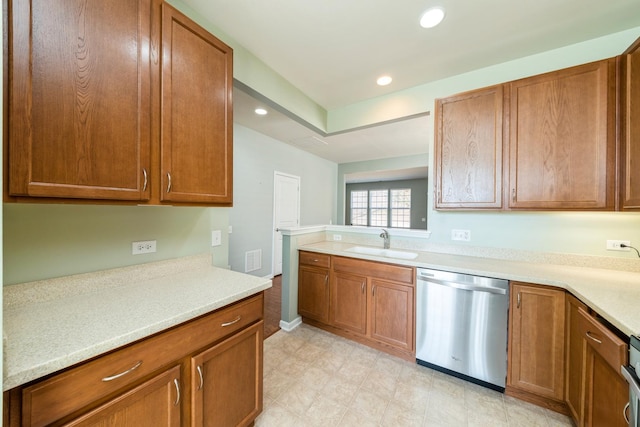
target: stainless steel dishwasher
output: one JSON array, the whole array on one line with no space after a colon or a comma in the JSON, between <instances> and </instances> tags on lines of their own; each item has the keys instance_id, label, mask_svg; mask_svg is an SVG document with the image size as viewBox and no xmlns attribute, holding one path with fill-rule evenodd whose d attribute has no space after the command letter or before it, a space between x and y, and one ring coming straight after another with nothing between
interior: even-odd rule
<instances>
[{"instance_id":1,"label":"stainless steel dishwasher","mask_svg":"<svg viewBox=\"0 0 640 427\"><path fill-rule=\"evenodd\" d=\"M506 382L507 362L507 340L509 289L507 280L418 268L417 274L416 329L416 358L418 363L499 391L504 391Z\"/></svg>"}]
</instances>

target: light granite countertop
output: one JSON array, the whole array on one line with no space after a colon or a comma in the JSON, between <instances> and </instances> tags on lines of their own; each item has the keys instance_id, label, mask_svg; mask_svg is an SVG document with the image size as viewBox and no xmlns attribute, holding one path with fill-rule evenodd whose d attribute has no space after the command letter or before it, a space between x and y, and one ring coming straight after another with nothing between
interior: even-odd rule
<instances>
[{"instance_id":1,"label":"light granite countertop","mask_svg":"<svg viewBox=\"0 0 640 427\"><path fill-rule=\"evenodd\" d=\"M418 253L417 258L410 260L359 254L345 251L354 246L365 246L350 243L331 241L324 241L316 243L303 245L297 249L329 254L352 257L403 265L435 269L544 285L549 285L566 289L627 335L640 335L640 273L606 269L518 261L400 249L401 251Z\"/></svg>"},{"instance_id":2,"label":"light granite countertop","mask_svg":"<svg viewBox=\"0 0 640 427\"><path fill-rule=\"evenodd\" d=\"M7 390L117 348L230 304L271 287L271 280L211 266L211 254L203 254L189 257L61 278L8 286L4 288L4 365L3 390Z\"/></svg>"}]
</instances>

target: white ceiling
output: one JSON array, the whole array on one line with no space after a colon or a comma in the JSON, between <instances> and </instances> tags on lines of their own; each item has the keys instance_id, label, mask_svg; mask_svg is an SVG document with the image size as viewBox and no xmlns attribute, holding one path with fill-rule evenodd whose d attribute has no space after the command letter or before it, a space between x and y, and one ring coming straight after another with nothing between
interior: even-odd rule
<instances>
[{"instance_id":1,"label":"white ceiling","mask_svg":"<svg viewBox=\"0 0 640 427\"><path fill-rule=\"evenodd\" d=\"M462 73L640 26L640 0L292 0L182 0L320 105L329 110ZM292 120L287 114L269 114L266 119L244 114L253 98L237 89L234 95L235 120L244 125L338 163L413 154L426 153L426 121L418 118L324 138ZM433 29L424 29L417 25L422 12L435 5L444 6L447 15L441 25ZM385 87L376 86L375 79L383 73L393 75L394 83ZM318 137L328 144L318 142L311 137Z\"/></svg>"}]
</instances>

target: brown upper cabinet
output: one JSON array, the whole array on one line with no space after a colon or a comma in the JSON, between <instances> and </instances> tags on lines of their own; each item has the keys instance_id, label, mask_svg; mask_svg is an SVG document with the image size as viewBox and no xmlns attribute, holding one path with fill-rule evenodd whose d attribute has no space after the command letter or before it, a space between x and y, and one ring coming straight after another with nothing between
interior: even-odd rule
<instances>
[{"instance_id":1,"label":"brown upper cabinet","mask_svg":"<svg viewBox=\"0 0 640 427\"><path fill-rule=\"evenodd\" d=\"M436 100L435 117L436 128L435 147L435 208L502 208L503 98L503 86L499 85L464 93L443 99Z\"/></svg>"},{"instance_id":2,"label":"brown upper cabinet","mask_svg":"<svg viewBox=\"0 0 640 427\"><path fill-rule=\"evenodd\" d=\"M620 111L621 159L620 164L621 168L620 183L621 190L620 199L621 209L640 209L640 101L640 54L640 38L628 49L623 54L621 60L621 89L620 93L621 107Z\"/></svg>"},{"instance_id":3,"label":"brown upper cabinet","mask_svg":"<svg viewBox=\"0 0 640 427\"><path fill-rule=\"evenodd\" d=\"M469 92L436 101L435 170L435 208L558 210L613 210L615 206L615 181L616 59L607 59Z\"/></svg>"},{"instance_id":4,"label":"brown upper cabinet","mask_svg":"<svg viewBox=\"0 0 640 427\"><path fill-rule=\"evenodd\" d=\"M509 186L508 206L512 209L558 209L613 210L615 202L615 105L616 59L608 59L516 81L508 84L510 100L509 168L508 172Z\"/></svg>"},{"instance_id":5,"label":"brown upper cabinet","mask_svg":"<svg viewBox=\"0 0 640 427\"><path fill-rule=\"evenodd\" d=\"M57 0L38 2L31 0L9 0L8 91L9 116L5 200L12 201L42 200L46 201L73 200L143 203L232 204L232 50L173 8L157 0L107 0L96 2Z\"/></svg>"},{"instance_id":6,"label":"brown upper cabinet","mask_svg":"<svg viewBox=\"0 0 640 427\"><path fill-rule=\"evenodd\" d=\"M161 167L162 172L161 201L168 201L231 204L232 200L232 87L233 83L232 66L232 50L223 43L172 7L163 3L162 48L162 110Z\"/></svg>"}]
</instances>

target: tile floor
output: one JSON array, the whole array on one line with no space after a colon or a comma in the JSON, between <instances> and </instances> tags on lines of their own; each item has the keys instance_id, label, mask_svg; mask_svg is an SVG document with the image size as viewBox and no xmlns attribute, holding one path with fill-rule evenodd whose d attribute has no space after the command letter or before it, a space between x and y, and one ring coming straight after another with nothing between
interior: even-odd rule
<instances>
[{"instance_id":1,"label":"tile floor","mask_svg":"<svg viewBox=\"0 0 640 427\"><path fill-rule=\"evenodd\" d=\"M414 426L519 426L572 426L570 419L564 416L456 378L388 355L304 324L290 332L279 331L264 341L264 411L256 420L257 427L318 426L391 426L395 427Z\"/></svg>"}]
</instances>

